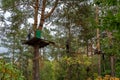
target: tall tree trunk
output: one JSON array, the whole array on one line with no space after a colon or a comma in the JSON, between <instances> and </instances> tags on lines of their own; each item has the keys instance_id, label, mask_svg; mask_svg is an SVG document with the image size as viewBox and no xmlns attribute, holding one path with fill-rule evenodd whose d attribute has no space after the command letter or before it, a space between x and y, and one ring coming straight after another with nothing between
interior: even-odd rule
<instances>
[{"instance_id":1,"label":"tall tree trunk","mask_svg":"<svg viewBox=\"0 0 120 80\"><path fill-rule=\"evenodd\" d=\"M99 53L98 58L98 75L101 76L101 55Z\"/></svg>"},{"instance_id":2,"label":"tall tree trunk","mask_svg":"<svg viewBox=\"0 0 120 80\"><path fill-rule=\"evenodd\" d=\"M99 53L100 51L100 36L99 32L100 34L99 28L97 28L97 45L98 57L98 75L101 76L101 54ZM97 27L99 24L99 18L98 20L99 14L99 10L97 5L96 8L96 23Z\"/></svg>"},{"instance_id":3,"label":"tall tree trunk","mask_svg":"<svg viewBox=\"0 0 120 80\"><path fill-rule=\"evenodd\" d=\"M99 32L100 32L98 28L97 29L97 44L98 56L98 75L101 76L101 60L100 47L100 38L99 40L100 35Z\"/></svg>"},{"instance_id":4,"label":"tall tree trunk","mask_svg":"<svg viewBox=\"0 0 120 80\"><path fill-rule=\"evenodd\" d=\"M71 57L72 56L71 49L71 39L70 41L71 37L71 31L70 26L69 28L67 24L66 26L68 27L68 32L67 36L68 36L66 43L66 51L67 57ZM66 75L65 80L71 80L72 74L71 76L72 66L71 64L67 66L67 77Z\"/></svg>"},{"instance_id":5,"label":"tall tree trunk","mask_svg":"<svg viewBox=\"0 0 120 80\"><path fill-rule=\"evenodd\" d=\"M42 11L41 11L41 18L40 18L39 26L36 25L38 24L38 10L39 10L39 0L33 0L35 2L34 11L36 13L34 14L34 26L33 26L33 29L34 29L34 35L36 37L36 29L42 30L43 24L44 24L44 21L46 18L50 17L50 16L53 12L58 3L58 0L56 0L54 7L51 10L51 11L47 14L45 18L45 14L44 14L45 13L46 2L47 0L42 0ZM40 72L39 72L39 58L37 58L39 56L39 45L36 44L35 46L33 46L34 47L34 57L33 58L35 58L33 59L33 80L40 80L40 78L39 77L40 75L39 74ZM37 58L37 59L36 58Z\"/></svg>"},{"instance_id":6,"label":"tall tree trunk","mask_svg":"<svg viewBox=\"0 0 120 80\"><path fill-rule=\"evenodd\" d=\"M43 0L42 5L42 9L40 21L39 25L38 29L39 27L39 30L42 30L45 18L45 14L44 16L46 4L46 0Z\"/></svg>"},{"instance_id":7,"label":"tall tree trunk","mask_svg":"<svg viewBox=\"0 0 120 80\"><path fill-rule=\"evenodd\" d=\"M12 62L14 65L15 57L15 36L13 36L14 40L13 45L13 51L12 58Z\"/></svg>"},{"instance_id":8,"label":"tall tree trunk","mask_svg":"<svg viewBox=\"0 0 120 80\"><path fill-rule=\"evenodd\" d=\"M97 30L97 44L98 56L98 75L101 76L101 60L100 47L100 33L99 35L100 32L98 27Z\"/></svg>"},{"instance_id":9,"label":"tall tree trunk","mask_svg":"<svg viewBox=\"0 0 120 80\"><path fill-rule=\"evenodd\" d=\"M89 56L89 45L88 40L86 40L86 45L87 43L86 49L87 47L86 51L87 49L87 56Z\"/></svg>"},{"instance_id":10,"label":"tall tree trunk","mask_svg":"<svg viewBox=\"0 0 120 80\"><path fill-rule=\"evenodd\" d=\"M39 72L40 74L39 69L39 58L37 58L39 55L39 45L35 45L34 48L34 53L33 66L33 80L40 80L40 78L39 75L40 77Z\"/></svg>"},{"instance_id":11,"label":"tall tree trunk","mask_svg":"<svg viewBox=\"0 0 120 80\"><path fill-rule=\"evenodd\" d=\"M36 33L36 32L38 20L37 17L38 19L38 14L39 4L39 0L35 0L34 13L34 23L33 27L34 31L34 36L37 36L35 35Z\"/></svg>"},{"instance_id":12,"label":"tall tree trunk","mask_svg":"<svg viewBox=\"0 0 120 80\"><path fill-rule=\"evenodd\" d=\"M105 56L103 52L102 57L103 69L102 71L105 72L106 68L105 69L106 64L105 61Z\"/></svg>"},{"instance_id":13,"label":"tall tree trunk","mask_svg":"<svg viewBox=\"0 0 120 80\"><path fill-rule=\"evenodd\" d=\"M115 75L115 68L114 64L115 64L114 56L110 56L111 68L111 76L114 77Z\"/></svg>"},{"instance_id":14,"label":"tall tree trunk","mask_svg":"<svg viewBox=\"0 0 120 80\"><path fill-rule=\"evenodd\" d=\"M114 55L111 55L110 58L111 72L111 76L113 76L114 78L115 74L115 70L114 63L115 65L114 57L115 59ZM107 33L107 35L109 39L109 44L111 50L112 47L112 32L106 31ZM113 54L112 52L111 54Z\"/></svg>"},{"instance_id":15,"label":"tall tree trunk","mask_svg":"<svg viewBox=\"0 0 120 80\"><path fill-rule=\"evenodd\" d=\"M34 47L33 45L34 50L34 54L32 55L34 55L33 59L34 57L33 62L33 80L40 80L39 75L40 77L39 72L39 59L34 59L39 56L39 45L35 45ZM34 18L34 27L33 25L34 31L34 35L36 38L36 32L38 20L38 14L39 4L39 0L35 0L34 13L35 11Z\"/></svg>"}]
</instances>

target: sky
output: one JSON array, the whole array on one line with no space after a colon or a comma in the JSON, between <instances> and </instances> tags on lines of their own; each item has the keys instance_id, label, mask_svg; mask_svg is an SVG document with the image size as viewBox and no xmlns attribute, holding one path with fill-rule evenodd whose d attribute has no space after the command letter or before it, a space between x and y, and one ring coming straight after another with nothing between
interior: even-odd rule
<instances>
[{"instance_id":1,"label":"sky","mask_svg":"<svg viewBox=\"0 0 120 80\"><path fill-rule=\"evenodd\" d=\"M0 47L0 53L2 53L7 52L7 49L3 47Z\"/></svg>"},{"instance_id":2,"label":"sky","mask_svg":"<svg viewBox=\"0 0 120 80\"><path fill-rule=\"evenodd\" d=\"M4 52L7 52L7 48L4 48L4 47L0 47L0 53L4 53ZM7 18L10 17L10 13L9 12L7 12L4 14L5 18ZM3 26L2 22L0 21L0 27ZM3 11L0 11L0 13L3 13ZM0 39L0 43L1 43L1 39ZM1 9L0 9L1 10ZM9 23L9 22L8 23ZM0 28L1 29L1 28ZM1 38L1 37L0 38ZM1 45L0 46L1 46Z\"/></svg>"}]
</instances>

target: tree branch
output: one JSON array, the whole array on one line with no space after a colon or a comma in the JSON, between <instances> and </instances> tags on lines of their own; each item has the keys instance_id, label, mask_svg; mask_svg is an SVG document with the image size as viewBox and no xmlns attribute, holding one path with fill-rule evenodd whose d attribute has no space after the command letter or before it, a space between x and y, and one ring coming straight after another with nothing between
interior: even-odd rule
<instances>
[{"instance_id":1,"label":"tree branch","mask_svg":"<svg viewBox=\"0 0 120 80\"><path fill-rule=\"evenodd\" d=\"M56 0L55 4L54 5L54 6L49 13L45 15L45 19L49 17L50 17L50 16L53 12L55 9L57 5L59 0Z\"/></svg>"}]
</instances>

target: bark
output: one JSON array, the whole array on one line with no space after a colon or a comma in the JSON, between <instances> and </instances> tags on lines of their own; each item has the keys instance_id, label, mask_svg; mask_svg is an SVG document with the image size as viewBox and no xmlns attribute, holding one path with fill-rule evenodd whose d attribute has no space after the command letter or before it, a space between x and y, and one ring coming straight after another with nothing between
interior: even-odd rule
<instances>
[{"instance_id":1,"label":"bark","mask_svg":"<svg viewBox=\"0 0 120 80\"><path fill-rule=\"evenodd\" d=\"M68 40L69 46L69 50L68 57L70 55L71 56L72 55L71 50L71 29L72 28L68 27Z\"/></svg>"},{"instance_id":2,"label":"bark","mask_svg":"<svg viewBox=\"0 0 120 80\"><path fill-rule=\"evenodd\" d=\"M65 78L65 80L72 80L72 65L69 65L67 69L67 74Z\"/></svg>"},{"instance_id":3,"label":"bark","mask_svg":"<svg viewBox=\"0 0 120 80\"><path fill-rule=\"evenodd\" d=\"M106 63L105 65L105 56L103 52L102 57L103 62L102 60L103 66L103 72L105 72L106 68L105 67Z\"/></svg>"},{"instance_id":4,"label":"bark","mask_svg":"<svg viewBox=\"0 0 120 80\"><path fill-rule=\"evenodd\" d=\"M98 75L101 76L101 54L99 53L100 51L100 36L99 32L100 32L98 28L97 29L97 44L98 56Z\"/></svg>"},{"instance_id":5,"label":"bark","mask_svg":"<svg viewBox=\"0 0 120 80\"><path fill-rule=\"evenodd\" d=\"M115 75L115 68L114 64L115 64L114 56L110 56L111 68L111 76L114 77Z\"/></svg>"},{"instance_id":6,"label":"bark","mask_svg":"<svg viewBox=\"0 0 120 80\"><path fill-rule=\"evenodd\" d=\"M110 64L111 68L111 76L114 77L115 75L115 68L114 63L115 65L114 56L115 55L111 55L110 57L110 61L111 65ZM112 44L112 39L113 35L112 37L112 32L110 32L106 30L108 38L109 38L109 43L110 49L111 49L113 42ZM111 54L112 54L112 53L111 52Z\"/></svg>"},{"instance_id":7,"label":"bark","mask_svg":"<svg viewBox=\"0 0 120 80\"><path fill-rule=\"evenodd\" d=\"M99 53L98 58L98 75L101 76L101 55Z\"/></svg>"},{"instance_id":8,"label":"bark","mask_svg":"<svg viewBox=\"0 0 120 80\"><path fill-rule=\"evenodd\" d=\"M42 5L42 9L40 21L39 28L39 30L43 30L42 29L44 22L45 19L44 16L46 4L46 0L43 0Z\"/></svg>"},{"instance_id":9,"label":"bark","mask_svg":"<svg viewBox=\"0 0 120 80\"><path fill-rule=\"evenodd\" d=\"M89 55L93 56L93 53L92 42L90 44L90 50L91 54Z\"/></svg>"},{"instance_id":10,"label":"bark","mask_svg":"<svg viewBox=\"0 0 120 80\"><path fill-rule=\"evenodd\" d=\"M67 55L68 57L72 57L72 53L71 50L72 52L71 47L71 27L68 27L68 25L66 25L68 28L68 40L67 38L68 43L68 47L69 47ZM66 80L72 80L72 64L70 64L67 68L67 75ZM68 18L69 18L69 17L68 16Z\"/></svg>"},{"instance_id":11,"label":"bark","mask_svg":"<svg viewBox=\"0 0 120 80\"><path fill-rule=\"evenodd\" d=\"M98 75L101 76L101 54L99 53L100 51L100 33L99 35L100 32L98 27L97 30L97 49L99 54L98 55ZM98 14L99 10L98 6L96 6L96 25L99 25L99 21L98 16L99 18L99 12Z\"/></svg>"},{"instance_id":12,"label":"bark","mask_svg":"<svg viewBox=\"0 0 120 80\"><path fill-rule=\"evenodd\" d=\"M35 11L34 16L34 23L33 27L34 31L34 37L36 32L38 20L37 17L38 19L38 14L39 4L39 0L35 0L34 13Z\"/></svg>"},{"instance_id":13,"label":"bark","mask_svg":"<svg viewBox=\"0 0 120 80\"><path fill-rule=\"evenodd\" d=\"M88 47L89 49L89 45L87 40L86 42L87 46L87 56L89 56L88 52L89 53Z\"/></svg>"},{"instance_id":14,"label":"bark","mask_svg":"<svg viewBox=\"0 0 120 80\"><path fill-rule=\"evenodd\" d=\"M96 23L98 26L99 22L99 18L98 20L99 12L98 14L99 10L99 9L97 5L96 6Z\"/></svg>"},{"instance_id":15,"label":"bark","mask_svg":"<svg viewBox=\"0 0 120 80\"><path fill-rule=\"evenodd\" d=\"M33 80L40 80L40 79L39 75L40 77L39 72L39 59L34 59L39 56L39 45L32 46L34 47L34 54L32 55L34 55L33 59L34 57L33 62ZM37 36L35 35L36 33L36 32L38 20L37 21L38 16L39 2L39 0L35 0L34 13L35 11L34 18L34 27L33 25L34 32L34 36Z\"/></svg>"},{"instance_id":16,"label":"bark","mask_svg":"<svg viewBox=\"0 0 120 80\"><path fill-rule=\"evenodd\" d=\"M40 77L39 72L40 74L39 69L39 58L37 59L33 59L33 80L40 80L40 78L39 75ZM35 45L34 48L34 58L38 57L39 55L39 45Z\"/></svg>"},{"instance_id":17,"label":"bark","mask_svg":"<svg viewBox=\"0 0 120 80\"><path fill-rule=\"evenodd\" d=\"M100 36L99 32L100 32L98 28L97 29L97 44L98 56L98 75L101 76L101 54L99 53L100 51Z\"/></svg>"},{"instance_id":18,"label":"bark","mask_svg":"<svg viewBox=\"0 0 120 80\"><path fill-rule=\"evenodd\" d=\"M12 58L12 62L14 65L15 57L15 42L13 42L13 51ZM15 36L13 36L13 37L15 41Z\"/></svg>"}]
</instances>

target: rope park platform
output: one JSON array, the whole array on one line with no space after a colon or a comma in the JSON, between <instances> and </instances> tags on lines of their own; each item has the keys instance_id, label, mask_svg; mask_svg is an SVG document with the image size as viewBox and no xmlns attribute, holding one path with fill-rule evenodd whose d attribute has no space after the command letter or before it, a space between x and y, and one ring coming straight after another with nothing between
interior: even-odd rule
<instances>
[{"instance_id":1,"label":"rope park platform","mask_svg":"<svg viewBox=\"0 0 120 80\"><path fill-rule=\"evenodd\" d=\"M23 40L25 41L21 44L25 44L33 47L37 45L39 45L39 48L42 48L50 44L53 44L54 46L55 43L47 40L41 39L41 31L39 30L36 31L36 36L31 38L27 40Z\"/></svg>"},{"instance_id":2,"label":"rope park platform","mask_svg":"<svg viewBox=\"0 0 120 80\"><path fill-rule=\"evenodd\" d=\"M29 40L24 41L23 44L25 44L31 46L39 45L39 48L42 48L50 44L55 44L55 43L50 41L39 38L35 37L34 37Z\"/></svg>"}]
</instances>

